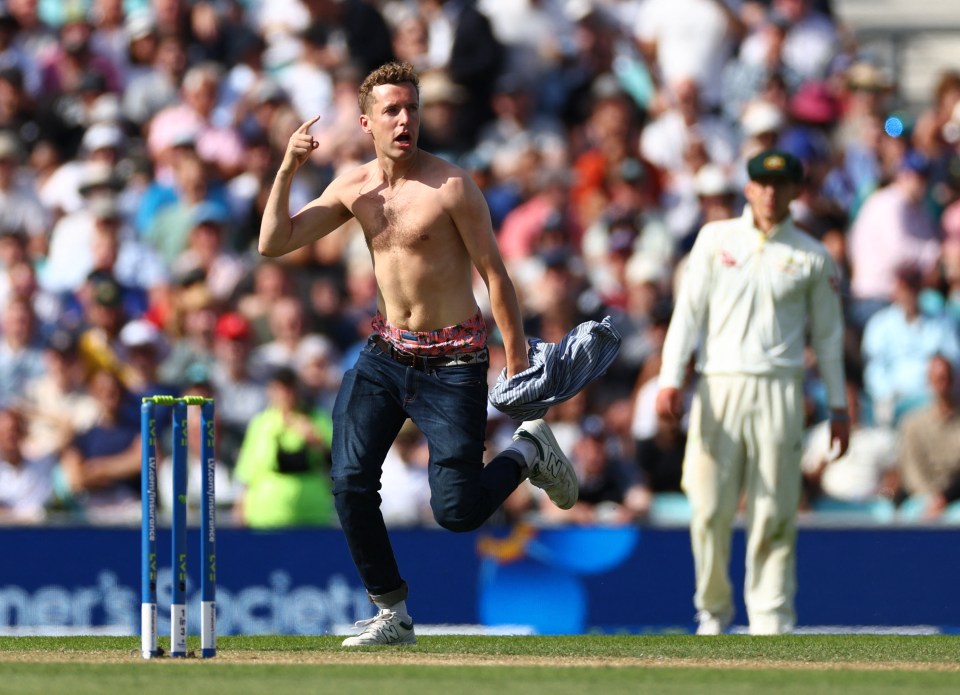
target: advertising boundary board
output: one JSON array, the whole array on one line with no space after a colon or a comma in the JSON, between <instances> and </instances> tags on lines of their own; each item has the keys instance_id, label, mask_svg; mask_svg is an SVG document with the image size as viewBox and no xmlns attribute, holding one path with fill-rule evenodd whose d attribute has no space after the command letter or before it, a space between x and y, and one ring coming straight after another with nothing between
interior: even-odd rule
<instances>
[{"instance_id":1,"label":"advertising boundary board","mask_svg":"<svg viewBox=\"0 0 960 695\"><path fill-rule=\"evenodd\" d=\"M391 533L402 572L411 587L408 605L420 626L473 626L487 631L549 634L689 632L694 626L692 562L685 528L624 527L539 528L519 526L458 534L432 529L395 530ZM956 632L960 623L960 604L954 598L960 567L957 528L801 528L798 543L798 628L811 631L880 630ZM51 527L43 528L0 528L0 548L5 559L0 570L0 634L136 634L139 623L139 532L132 528ZM223 527L219 533L217 618L219 634L338 634L373 612L338 529L261 532ZM744 542L742 531L735 534L731 575L737 600L736 625L747 623L742 600ZM196 604L199 533L189 530L188 604ZM172 594L170 568L161 563L158 587L159 605L168 606ZM200 618L194 610L188 616L189 634L196 636ZM169 540L169 529L159 529L159 543ZM159 628L163 635L165 612L161 607Z\"/></svg>"}]
</instances>

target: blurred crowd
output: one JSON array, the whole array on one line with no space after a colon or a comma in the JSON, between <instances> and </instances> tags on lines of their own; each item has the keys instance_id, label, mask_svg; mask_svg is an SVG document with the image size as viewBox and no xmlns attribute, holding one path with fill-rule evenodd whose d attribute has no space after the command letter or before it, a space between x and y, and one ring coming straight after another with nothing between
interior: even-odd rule
<instances>
[{"instance_id":1,"label":"blurred crowd","mask_svg":"<svg viewBox=\"0 0 960 695\"><path fill-rule=\"evenodd\" d=\"M139 519L139 398L144 395L205 395L217 399L218 501L226 518L254 527L335 524L327 476L331 410L340 379L371 330L377 292L363 234L352 222L314 245L279 259L264 259L255 251L260 215L289 136L300 123L322 115L312 132L320 145L294 181L292 212L318 195L335 175L372 157L372 147L358 126L357 89L368 71L391 59L408 61L421 72L421 146L468 169L487 198L499 244L521 297L528 335L554 342L580 321L610 316L624 339L620 356L604 377L547 416L581 479L581 503L562 514L525 485L507 502L496 521L534 519L549 523L628 523L683 516L679 484L685 428L658 421L653 407L661 347L684 257L704 222L742 214L746 158L774 144L801 158L807 179L793 215L836 258L847 320L847 376L854 430L849 454L834 462L828 448L823 393L812 356L806 378L810 432L803 472L810 515L857 511L883 519L960 519L960 428L954 376L960 350L960 71L943 71L922 109L906 110L890 69L864 53L825 0L7 0L0 5L0 522L32 523L63 517L95 523L131 523ZM383 511L390 525L430 524L424 441L409 421L384 465ZM518 424L490 409L488 452L501 449ZM505 363L493 332L490 383ZM191 476L197 476L198 436L191 439ZM169 513L168 485L161 485L160 504Z\"/></svg>"}]
</instances>

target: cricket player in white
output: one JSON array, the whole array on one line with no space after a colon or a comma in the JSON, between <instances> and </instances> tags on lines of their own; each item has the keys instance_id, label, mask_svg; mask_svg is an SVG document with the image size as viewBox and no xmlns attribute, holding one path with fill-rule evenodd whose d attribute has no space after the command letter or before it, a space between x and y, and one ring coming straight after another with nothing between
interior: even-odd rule
<instances>
[{"instance_id":1,"label":"cricket player in white","mask_svg":"<svg viewBox=\"0 0 960 695\"><path fill-rule=\"evenodd\" d=\"M690 357L699 344L697 367L700 377L692 405L682 483L692 508L691 541L695 567L698 634L720 634L733 618L732 590L728 573L732 528L742 494L745 500L747 542L744 596L751 634L783 634L794 628L796 517L801 491L801 444L805 423L802 377L806 334L810 337L831 410L831 438L838 456L846 450L849 438L843 368L843 325L835 265L822 245L794 225L788 207L799 192L803 176L802 163L785 151L767 150L748 161L747 205L743 217L706 224L689 254L664 346L656 408L661 416L679 418L683 411L681 391Z\"/></svg>"}]
</instances>

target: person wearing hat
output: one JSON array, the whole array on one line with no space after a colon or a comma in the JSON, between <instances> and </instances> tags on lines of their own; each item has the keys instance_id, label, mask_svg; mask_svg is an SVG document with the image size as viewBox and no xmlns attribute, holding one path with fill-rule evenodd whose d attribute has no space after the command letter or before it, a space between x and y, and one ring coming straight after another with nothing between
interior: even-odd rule
<instances>
[{"instance_id":1,"label":"person wearing hat","mask_svg":"<svg viewBox=\"0 0 960 695\"><path fill-rule=\"evenodd\" d=\"M820 243L797 228L790 214L790 203L799 193L804 174L800 160L783 150L764 150L746 162L749 179L743 191L749 204L741 217L709 223L701 229L687 260L663 348L656 408L659 417L678 419L683 415L682 391L690 358L699 342L696 364L699 380L690 413L682 483L692 510L690 530L695 569L698 634L720 634L732 622L734 602L728 573L732 528L742 494L746 501L747 550L744 595L751 634L783 634L794 629L796 515L801 493L800 462L805 421L803 382L806 335L814 352L831 411L830 435L838 456L846 451L849 435L843 363L844 325L838 291L838 272L829 253Z\"/></svg>"}]
</instances>

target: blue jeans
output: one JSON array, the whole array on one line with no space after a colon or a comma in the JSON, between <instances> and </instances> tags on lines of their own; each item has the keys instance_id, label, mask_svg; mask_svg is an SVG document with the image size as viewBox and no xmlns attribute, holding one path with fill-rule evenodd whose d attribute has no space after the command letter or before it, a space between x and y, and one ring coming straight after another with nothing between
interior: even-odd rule
<instances>
[{"instance_id":1,"label":"blue jeans","mask_svg":"<svg viewBox=\"0 0 960 695\"><path fill-rule=\"evenodd\" d=\"M521 458L513 452L502 453L484 467L483 458L487 416L487 363L447 367L423 371L397 363L369 340L352 368L344 376L333 412L332 479L336 509L353 559L367 591L377 603L391 604L406 597L406 587L398 568L380 509L380 481L383 461L403 423L409 417L425 435L429 446L429 478L432 511L437 522L447 530L470 531L482 525L521 482Z\"/></svg>"}]
</instances>

